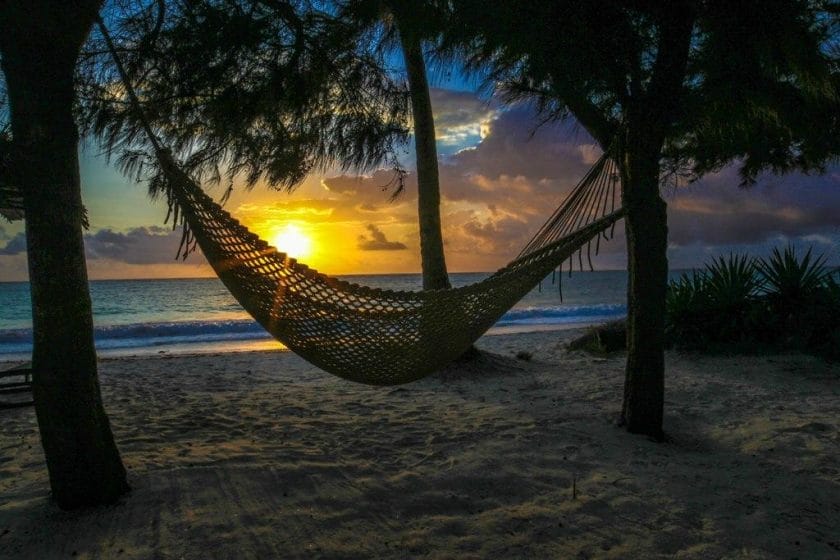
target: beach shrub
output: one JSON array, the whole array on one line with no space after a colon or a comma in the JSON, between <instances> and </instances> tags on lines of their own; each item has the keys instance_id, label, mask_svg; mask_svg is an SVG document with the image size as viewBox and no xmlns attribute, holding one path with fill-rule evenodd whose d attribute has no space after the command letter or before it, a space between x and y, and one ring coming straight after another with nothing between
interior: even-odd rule
<instances>
[{"instance_id":1,"label":"beach shrub","mask_svg":"<svg viewBox=\"0 0 840 560\"><path fill-rule=\"evenodd\" d=\"M802 306L800 313L801 317L795 317L798 321L798 330L806 340L799 342L807 348L832 360L840 360L840 278L840 270L829 270L820 286L815 291L809 302Z\"/></svg>"},{"instance_id":2,"label":"beach shrub","mask_svg":"<svg viewBox=\"0 0 840 560\"><path fill-rule=\"evenodd\" d=\"M708 294L708 280L705 273L698 271L693 271L682 276L670 284L666 297L666 320L665 331L667 340L686 348L701 348L709 342L708 338L710 314L710 304Z\"/></svg>"},{"instance_id":3,"label":"beach shrub","mask_svg":"<svg viewBox=\"0 0 840 560\"><path fill-rule=\"evenodd\" d=\"M790 244L782 251L775 247L769 258L757 261L756 267L762 284L761 288L768 311L764 324L765 330L782 339L775 341L788 347L802 349L815 345L813 339L822 335L818 332L832 319L825 314L831 306L830 294L826 292L826 283L831 277L832 271L825 266L825 255L813 257L810 247L801 259L797 257L795 248Z\"/></svg>"},{"instance_id":4,"label":"beach shrub","mask_svg":"<svg viewBox=\"0 0 840 560\"><path fill-rule=\"evenodd\" d=\"M760 277L762 292L780 303L789 304L801 303L810 300L831 279L832 271L825 266L826 258L824 254L812 259L812 248L809 248L801 260L797 258L795 249L792 245L788 245L783 252L775 247L768 259L761 259L756 262L756 267Z\"/></svg>"},{"instance_id":5,"label":"beach shrub","mask_svg":"<svg viewBox=\"0 0 840 560\"><path fill-rule=\"evenodd\" d=\"M827 268L825 255L814 256L810 248L801 258L791 245L782 250L776 248L767 259L755 259L742 255L715 258L703 270L685 274L670 284L666 304L666 334L671 345L684 349L736 351L791 350L812 352L834 359L840 358L840 279L838 271Z\"/></svg>"},{"instance_id":6,"label":"beach shrub","mask_svg":"<svg viewBox=\"0 0 840 560\"><path fill-rule=\"evenodd\" d=\"M742 341L757 319L756 299L761 287L754 259L744 255L731 254L726 257L716 257L701 271L693 271L682 276L670 284L666 300L666 335L670 344L685 349L703 349L723 343L732 343Z\"/></svg>"},{"instance_id":7,"label":"beach shrub","mask_svg":"<svg viewBox=\"0 0 840 560\"><path fill-rule=\"evenodd\" d=\"M727 257L717 257L707 264L704 271L684 280L682 286L675 291L675 297L680 293L691 300L691 307L678 330L683 330L682 347L702 347L724 341L731 342L741 342L755 321L754 303L760 287L754 260L746 255L731 254Z\"/></svg>"}]
</instances>

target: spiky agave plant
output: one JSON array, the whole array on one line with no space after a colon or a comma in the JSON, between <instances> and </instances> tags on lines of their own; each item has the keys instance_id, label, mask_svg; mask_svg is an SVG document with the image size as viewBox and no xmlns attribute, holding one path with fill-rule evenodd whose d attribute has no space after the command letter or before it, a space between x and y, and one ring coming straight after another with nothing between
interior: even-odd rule
<instances>
[{"instance_id":1,"label":"spiky agave plant","mask_svg":"<svg viewBox=\"0 0 840 560\"><path fill-rule=\"evenodd\" d=\"M762 288L762 283L756 272L756 260L746 255L739 255L731 254L727 257L716 257L706 267L706 276L708 293L711 305L722 310L741 306L755 297Z\"/></svg>"},{"instance_id":2,"label":"spiky agave plant","mask_svg":"<svg viewBox=\"0 0 840 560\"><path fill-rule=\"evenodd\" d=\"M806 301L813 298L819 290L825 286L827 281L831 279L833 271L825 266L826 256L822 254L812 258L812 248L809 248L801 259L797 257L794 245L788 245L782 252L778 248L774 248L769 258L756 261L756 269L762 281L762 292L786 307L800 305Z\"/></svg>"},{"instance_id":3,"label":"spiky agave plant","mask_svg":"<svg viewBox=\"0 0 840 560\"><path fill-rule=\"evenodd\" d=\"M754 305L762 286L761 280L756 273L755 260L747 255L731 254L727 257L718 257L706 266L705 274L709 311L712 315L709 325L717 340L724 343L741 341L751 337L752 329L751 319L755 318Z\"/></svg>"},{"instance_id":4,"label":"spiky agave plant","mask_svg":"<svg viewBox=\"0 0 840 560\"><path fill-rule=\"evenodd\" d=\"M838 325L832 308L830 283L832 272L825 264L827 258L823 255L814 256L810 247L800 259L793 245L789 245L783 251L776 247L767 259L757 260L756 267L762 282L762 293L765 297L769 312L764 324L773 326L773 337L776 343L786 347L807 350L824 345L828 332Z\"/></svg>"}]
</instances>

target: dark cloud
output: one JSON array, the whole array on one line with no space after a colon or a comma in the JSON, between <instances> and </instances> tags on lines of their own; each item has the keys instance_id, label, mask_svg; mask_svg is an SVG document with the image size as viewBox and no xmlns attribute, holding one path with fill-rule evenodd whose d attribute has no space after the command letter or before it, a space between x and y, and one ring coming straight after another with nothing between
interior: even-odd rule
<instances>
[{"instance_id":1,"label":"dark cloud","mask_svg":"<svg viewBox=\"0 0 840 560\"><path fill-rule=\"evenodd\" d=\"M373 224L365 226L369 232L369 236L363 234L359 236L358 249L366 251L383 251L404 250L408 247L403 243L395 241L389 241L381 230Z\"/></svg>"},{"instance_id":2,"label":"dark cloud","mask_svg":"<svg viewBox=\"0 0 840 560\"><path fill-rule=\"evenodd\" d=\"M86 256L90 260L107 259L130 264L168 264L173 262L181 237L181 229L173 230L156 226L134 228L125 233L117 232L110 229L102 229L84 236ZM22 232L12 237L0 251L0 255L8 256L26 253L26 235Z\"/></svg>"},{"instance_id":3,"label":"dark cloud","mask_svg":"<svg viewBox=\"0 0 840 560\"><path fill-rule=\"evenodd\" d=\"M124 233L114 231L110 229L102 229L92 234L85 235L86 258L93 260L100 259L106 259L129 264L149 265L154 264L168 264L174 261L181 238L181 228L173 230L156 226L134 228Z\"/></svg>"},{"instance_id":4,"label":"dark cloud","mask_svg":"<svg viewBox=\"0 0 840 560\"><path fill-rule=\"evenodd\" d=\"M475 93L433 88L430 93L434 113L436 134L441 152L446 154L463 147L467 144L472 145L481 139L482 133L488 124L498 113L498 104L491 100L480 99Z\"/></svg>"},{"instance_id":5,"label":"dark cloud","mask_svg":"<svg viewBox=\"0 0 840 560\"><path fill-rule=\"evenodd\" d=\"M489 124L486 136L473 149L463 150L448 160L450 164L460 169L462 173L477 173L488 177L511 176L521 176L533 179L566 179L579 177L586 172L597 156L592 150L593 141L584 130L569 123L556 123L539 126L533 111L520 107L503 112Z\"/></svg>"},{"instance_id":6,"label":"dark cloud","mask_svg":"<svg viewBox=\"0 0 840 560\"><path fill-rule=\"evenodd\" d=\"M498 111L499 105L493 100L482 99L475 92L462 91L437 88L430 88L430 95L434 111L435 125L436 129L444 129L450 127L456 127L478 122L490 118Z\"/></svg>"},{"instance_id":7,"label":"dark cloud","mask_svg":"<svg viewBox=\"0 0 840 560\"><path fill-rule=\"evenodd\" d=\"M740 187L736 166L731 166L688 187L678 190L669 197L670 243L678 245L704 244L713 245L728 245L762 243L776 236L803 236L811 234L838 232L840 228L840 167L831 167L825 175L808 175L793 173L783 177L768 175L761 177L755 186L747 188Z\"/></svg>"},{"instance_id":8,"label":"dark cloud","mask_svg":"<svg viewBox=\"0 0 840 560\"><path fill-rule=\"evenodd\" d=\"M355 176L343 175L325 178L322 183L332 194L344 197L351 197L355 202L375 206L383 206L387 205L396 185L396 176L394 171L389 169L381 169L369 176ZM406 194L413 197L416 192L416 178L414 173L409 173L405 178ZM395 202L401 202L407 198L402 196Z\"/></svg>"},{"instance_id":9,"label":"dark cloud","mask_svg":"<svg viewBox=\"0 0 840 560\"><path fill-rule=\"evenodd\" d=\"M442 131L482 123L482 134L469 148L441 156L440 175L445 248L453 263L469 262L470 269L493 268L515 255L590 168L601 151L583 129L571 123L552 124L538 127L534 112L524 106L500 111L471 94L436 90L433 101ZM669 219L670 253L680 265L704 254L717 254L731 247L754 247L756 251L785 239L822 240L840 257L840 166L831 166L825 175L792 174L780 177L765 174L753 188L741 188L736 164L675 192L665 190ZM416 178L413 169L406 178L405 193L396 202L389 202L381 187L393 179L390 171L381 171L367 177L336 176L322 181L331 193L329 221L385 222L416 226ZM611 266L622 266L625 247L622 224L617 225L615 241L600 244L603 259ZM412 233L406 233L402 239L413 248L419 243Z\"/></svg>"},{"instance_id":10,"label":"dark cloud","mask_svg":"<svg viewBox=\"0 0 840 560\"><path fill-rule=\"evenodd\" d=\"M504 112L491 123L487 136L473 149L461 151L441 166L441 190L445 200L485 206L487 213L470 219L447 232L447 239L465 235L480 240L484 251L505 254L524 243L588 169L600 152L584 130L565 124L547 125L534 130L536 120L529 110L521 108ZM772 242L782 236L791 238L818 234L833 239L840 233L840 166L831 166L824 175L791 174L786 176L765 175L751 188L741 188L735 164L665 198L669 204L669 232L672 246L695 244L710 246ZM623 238L600 247L608 254L624 250ZM501 220L494 214L500 211L506 216Z\"/></svg>"},{"instance_id":11,"label":"dark cloud","mask_svg":"<svg viewBox=\"0 0 840 560\"><path fill-rule=\"evenodd\" d=\"M489 255L495 254L509 258L517 254L524 244L523 239L527 239L533 232L530 223L509 214L496 213L489 216L473 213L470 217L456 226L446 229L445 236L447 246L456 252L466 253L471 252Z\"/></svg>"},{"instance_id":12,"label":"dark cloud","mask_svg":"<svg viewBox=\"0 0 840 560\"><path fill-rule=\"evenodd\" d=\"M507 258L515 255L585 173L600 153L586 134L568 125L548 125L535 129L537 122L532 112L521 108L500 113L487 124L484 137L473 147L442 159L440 174L445 245L448 253L458 253L460 258L471 258L477 254ZM383 217L416 225L416 176L412 172L406 177L405 194L395 203L383 202L379 187L388 181L388 172L380 172L368 177L334 177L323 181L331 192L359 198L356 212L362 209L367 213L379 211ZM468 123L477 119L454 111L450 118L450 123ZM476 99L473 107L487 112L487 105ZM451 91L454 108L455 94Z\"/></svg>"},{"instance_id":13,"label":"dark cloud","mask_svg":"<svg viewBox=\"0 0 840 560\"><path fill-rule=\"evenodd\" d=\"M26 253L26 238L23 232L17 234L9 240L8 240L4 248L0 248L0 255L4 255L8 256ZM4 232L3 237L0 237L0 239L8 239Z\"/></svg>"},{"instance_id":14,"label":"dark cloud","mask_svg":"<svg viewBox=\"0 0 840 560\"><path fill-rule=\"evenodd\" d=\"M567 125L548 125L535 129L536 119L531 112L521 108L504 112L490 124L485 138L472 149L464 150L449 158L441 168L441 191L445 200L483 206L490 212L500 209L524 222L534 221L533 227L537 228L586 172L599 153L589 137Z\"/></svg>"}]
</instances>

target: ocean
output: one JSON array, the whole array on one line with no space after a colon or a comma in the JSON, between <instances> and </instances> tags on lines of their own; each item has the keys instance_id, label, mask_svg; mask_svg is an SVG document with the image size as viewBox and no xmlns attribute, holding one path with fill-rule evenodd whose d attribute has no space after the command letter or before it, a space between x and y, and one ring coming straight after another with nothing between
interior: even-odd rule
<instances>
[{"instance_id":1,"label":"ocean","mask_svg":"<svg viewBox=\"0 0 840 560\"><path fill-rule=\"evenodd\" d=\"M281 348L239 305L216 278L199 279L131 280L102 280L89 283L93 305L96 345L100 356L113 356L161 353L196 353ZM620 318L626 314L626 271L594 271L562 275L563 300L550 275L502 317L488 334L569 328ZM29 284L24 282L8 282L0 284L0 362L27 360L31 354L32 338ZM422 277L418 274L343 276L348 281L375 287L396 290L420 290ZM453 285L460 286L476 282L486 277L488 273L450 274Z\"/></svg>"}]
</instances>

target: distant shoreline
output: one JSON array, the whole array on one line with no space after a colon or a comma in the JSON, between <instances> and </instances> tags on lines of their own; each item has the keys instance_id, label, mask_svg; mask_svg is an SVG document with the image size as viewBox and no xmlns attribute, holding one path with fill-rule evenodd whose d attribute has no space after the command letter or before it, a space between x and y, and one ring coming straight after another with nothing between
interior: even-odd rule
<instances>
[{"instance_id":1,"label":"distant shoreline","mask_svg":"<svg viewBox=\"0 0 840 560\"><path fill-rule=\"evenodd\" d=\"M217 278L192 279L96 281L91 283L95 344L100 356L209 353L221 348L227 353L253 349L276 349L280 347L251 316L247 314ZM561 282L549 274L540 287L536 287L499 318L491 333L528 332L573 328L614 319L626 313L626 273L597 271L574 274L573 278L564 277ZM7 284L0 285L0 307L4 312L0 319L0 362L27 360L32 350L33 340L29 286L25 283ZM421 286L421 276L416 274L345 276L343 280L392 293L417 291ZM474 284L488 277L483 273L451 275L455 287Z\"/></svg>"},{"instance_id":2,"label":"distant shoreline","mask_svg":"<svg viewBox=\"0 0 840 560\"><path fill-rule=\"evenodd\" d=\"M219 341L173 344L164 344L139 348L113 348L97 349L97 356L100 361L130 359L142 359L166 356L179 357L268 352L290 352L290 350L280 342L272 338L255 340ZM594 321L585 323L518 325L491 327L483 337L489 337L549 332L564 332L578 330L583 331L588 328L602 323L604 321ZM0 369L5 369L6 366L30 361L31 356L25 352L15 354L0 354Z\"/></svg>"},{"instance_id":3,"label":"distant shoreline","mask_svg":"<svg viewBox=\"0 0 840 560\"><path fill-rule=\"evenodd\" d=\"M199 280L218 279L215 275L202 276L131 278L100 278L90 279L89 283L106 282L133 282L156 281L178 281ZM359 277L405 277L420 276L422 272L399 272L395 273L361 273L325 274L336 278ZM450 272L449 276L459 276L487 274L494 274L498 269L493 270ZM704 270L704 265L694 267L669 269L670 274ZM627 272L627 269L603 268L596 268L594 272ZM0 280L0 284L27 284L29 280ZM828 264L828 268L840 273L840 264ZM582 271L575 269L572 274L578 274ZM585 270L584 273L591 272Z\"/></svg>"}]
</instances>

